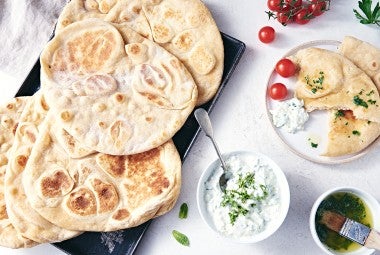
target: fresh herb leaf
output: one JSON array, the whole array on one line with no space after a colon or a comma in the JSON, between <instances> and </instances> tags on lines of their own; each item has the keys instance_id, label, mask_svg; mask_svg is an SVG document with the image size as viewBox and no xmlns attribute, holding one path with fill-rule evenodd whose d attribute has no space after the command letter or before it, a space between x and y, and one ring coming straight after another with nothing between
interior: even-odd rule
<instances>
[{"instance_id":1,"label":"fresh herb leaf","mask_svg":"<svg viewBox=\"0 0 380 255\"><path fill-rule=\"evenodd\" d=\"M362 107L368 108L368 104L362 99L357 95L355 97L354 95L353 102L354 104L360 106L364 106Z\"/></svg>"},{"instance_id":2,"label":"fresh herb leaf","mask_svg":"<svg viewBox=\"0 0 380 255\"><path fill-rule=\"evenodd\" d=\"M180 232L176 230L173 230L172 233L173 237L181 244L185 246L189 246L190 245L189 238L187 236Z\"/></svg>"},{"instance_id":3,"label":"fresh herb leaf","mask_svg":"<svg viewBox=\"0 0 380 255\"><path fill-rule=\"evenodd\" d=\"M187 218L188 210L188 205L186 203L182 203L181 207L180 205L179 218L181 219L185 219Z\"/></svg>"},{"instance_id":4,"label":"fresh herb leaf","mask_svg":"<svg viewBox=\"0 0 380 255\"><path fill-rule=\"evenodd\" d=\"M311 147L316 148L318 147L318 143L315 143L311 142Z\"/></svg>"},{"instance_id":5,"label":"fresh herb leaf","mask_svg":"<svg viewBox=\"0 0 380 255\"><path fill-rule=\"evenodd\" d=\"M373 10L372 9L372 0L362 0L358 2L359 9L360 9L364 15L360 14L358 10L354 9L353 10L354 13L357 19L359 19L360 23L365 24L375 24L379 26L380 26L380 4L378 1L376 4Z\"/></svg>"},{"instance_id":6,"label":"fresh herb leaf","mask_svg":"<svg viewBox=\"0 0 380 255\"><path fill-rule=\"evenodd\" d=\"M338 110L335 114L335 119L338 118L346 116L345 115L344 111L342 110Z\"/></svg>"},{"instance_id":7,"label":"fresh herb leaf","mask_svg":"<svg viewBox=\"0 0 380 255\"><path fill-rule=\"evenodd\" d=\"M306 75L304 78L306 82L306 83L310 88L312 93L314 94L319 90L325 89L323 87L323 83L325 78L324 73L323 71L320 71L318 76L317 79L313 79L312 82L309 75Z\"/></svg>"},{"instance_id":8,"label":"fresh herb leaf","mask_svg":"<svg viewBox=\"0 0 380 255\"><path fill-rule=\"evenodd\" d=\"M354 135L360 136L361 133L357 130L353 130L352 133Z\"/></svg>"}]
</instances>

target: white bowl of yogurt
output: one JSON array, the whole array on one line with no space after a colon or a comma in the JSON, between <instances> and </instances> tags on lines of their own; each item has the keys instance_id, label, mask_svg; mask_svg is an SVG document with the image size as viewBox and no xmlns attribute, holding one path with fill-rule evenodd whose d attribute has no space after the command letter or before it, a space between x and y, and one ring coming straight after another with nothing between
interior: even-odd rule
<instances>
[{"instance_id":1,"label":"white bowl of yogurt","mask_svg":"<svg viewBox=\"0 0 380 255\"><path fill-rule=\"evenodd\" d=\"M278 165L269 158L261 153L249 151L237 151L226 154L222 154L227 166L227 176L228 180L226 189L223 193L219 186L219 178L223 171L219 159L215 160L202 174L199 180L197 190L197 199L198 207L201 217L210 228L221 236L242 243L255 243L267 238L275 232L282 224L287 214L289 208L290 198L289 186L285 175Z\"/></svg>"}]
</instances>

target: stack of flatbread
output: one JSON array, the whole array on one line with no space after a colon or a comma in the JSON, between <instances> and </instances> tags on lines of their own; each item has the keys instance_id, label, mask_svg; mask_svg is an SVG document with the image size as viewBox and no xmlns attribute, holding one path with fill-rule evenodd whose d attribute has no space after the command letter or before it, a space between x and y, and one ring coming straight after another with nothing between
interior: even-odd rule
<instances>
[{"instance_id":1,"label":"stack of flatbread","mask_svg":"<svg viewBox=\"0 0 380 255\"><path fill-rule=\"evenodd\" d=\"M220 33L210 13L204 4L196 0L73 0L66 7L59 18L54 38L47 45L41 55L41 89L33 96L12 99L9 103L0 107L0 184L0 245L13 248L29 247L42 243L59 242L76 236L85 231L112 231L133 227L165 213L173 207L178 197L181 184L181 159L171 138L182 126L195 107L209 101L215 94L220 84L223 70L224 49Z\"/></svg>"},{"instance_id":2,"label":"stack of flatbread","mask_svg":"<svg viewBox=\"0 0 380 255\"><path fill-rule=\"evenodd\" d=\"M302 49L290 58L299 66L299 74L295 93L296 97L303 100L307 111L320 110L327 110L329 114L329 129L327 149L323 155L331 157L347 155L361 151L372 143L380 134L380 99L379 94L380 82L380 50L369 44L352 37L345 37L336 53L325 49L313 48Z\"/></svg>"}]
</instances>

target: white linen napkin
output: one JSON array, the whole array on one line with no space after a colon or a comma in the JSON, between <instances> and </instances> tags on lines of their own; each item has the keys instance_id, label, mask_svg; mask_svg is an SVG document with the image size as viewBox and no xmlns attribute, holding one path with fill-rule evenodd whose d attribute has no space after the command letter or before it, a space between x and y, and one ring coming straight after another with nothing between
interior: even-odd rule
<instances>
[{"instance_id":1,"label":"white linen napkin","mask_svg":"<svg viewBox=\"0 0 380 255\"><path fill-rule=\"evenodd\" d=\"M0 3L0 93L0 103L5 101L13 97L20 87L39 57L40 53L52 34L56 21L67 0L1 0Z\"/></svg>"}]
</instances>

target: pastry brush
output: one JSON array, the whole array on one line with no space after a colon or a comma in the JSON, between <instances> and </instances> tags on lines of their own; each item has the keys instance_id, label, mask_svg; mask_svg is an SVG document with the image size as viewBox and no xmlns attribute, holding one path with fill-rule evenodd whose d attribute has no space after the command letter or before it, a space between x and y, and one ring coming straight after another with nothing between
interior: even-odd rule
<instances>
[{"instance_id":1,"label":"pastry brush","mask_svg":"<svg viewBox=\"0 0 380 255\"><path fill-rule=\"evenodd\" d=\"M325 211L322 215L320 222L330 229L338 233L342 236L352 241L356 242L365 247L372 249L380 250L380 233L375 230L368 227L358 222L344 216L340 214L330 211Z\"/></svg>"}]
</instances>

